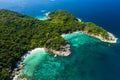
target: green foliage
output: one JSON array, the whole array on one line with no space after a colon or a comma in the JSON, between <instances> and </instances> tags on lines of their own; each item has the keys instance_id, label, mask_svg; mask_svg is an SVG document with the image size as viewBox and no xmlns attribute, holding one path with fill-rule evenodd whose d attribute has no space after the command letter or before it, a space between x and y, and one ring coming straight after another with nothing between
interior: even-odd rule
<instances>
[{"instance_id":1,"label":"green foliage","mask_svg":"<svg viewBox=\"0 0 120 80\"><path fill-rule=\"evenodd\" d=\"M107 39L108 38L108 34L107 31L106 31L102 28L98 26L91 22L87 22L83 24L85 24L84 32L85 31L91 34L97 35L101 35L102 37Z\"/></svg>"},{"instance_id":2,"label":"green foliage","mask_svg":"<svg viewBox=\"0 0 120 80\"><path fill-rule=\"evenodd\" d=\"M2 69L0 72L0 80L10 80L9 77L9 71L5 69Z\"/></svg>"},{"instance_id":3,"label":"green foliage","mask_svg":"<svg viewBox=\"0 0 120 80\"><path fill-rule=\"evenodd\" d=\"M78 30L83 30L96 35L101 34L103 37L107 38L108 36L107 32L103 29L90 22L79 22L76 18L75 16L68 12L63 10L58 10L54 11L49 14L50 19L43 21L41 21L25 15L22 15L18 13L12 11L6 10L1 9L0 12L0 66L2 66L2 70L0 70L0 80L9 80L8 77L9 75L9 70L10 70L14 67L17 61L20 60L20 57L29 50L30 50L37 47L42 47L51 48L55 50L59 50L60 46L66 44L66 42L60 35L64 33L67 33L72 32ZM10 69L8 70L5 69Z\"/></svg>"}]
</instances>

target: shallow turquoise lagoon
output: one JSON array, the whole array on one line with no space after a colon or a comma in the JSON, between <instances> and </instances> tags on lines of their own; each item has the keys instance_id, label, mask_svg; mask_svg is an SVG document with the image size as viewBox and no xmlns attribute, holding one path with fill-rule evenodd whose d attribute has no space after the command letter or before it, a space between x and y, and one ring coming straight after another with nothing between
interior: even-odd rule
<instances>
[{"instance_id":1,"label":"shallow turquoise lagoon","mask_svg":"<svg viewBox=\"0 0 120 80\"><path fill-rule=\"evenodd\" d=\"M26 77L30 80L117 80L117 77L120 72L119 73L120 62L119 64L120 58L119 60L120 55L117 52L117 50L120 51L119 48L118 43L114 44L104 43L97 39L89 36L81 32L77 32L77 33L63 35L63 36L66 40L70 42L71 48L71 53L69 56L65 57L55 57L52 55L47 54L44 49L30 52L32 54L28 56L27 56L25 60L23 61L26 65L25 66L20 72Z\"/></svg>"}]
</instances>

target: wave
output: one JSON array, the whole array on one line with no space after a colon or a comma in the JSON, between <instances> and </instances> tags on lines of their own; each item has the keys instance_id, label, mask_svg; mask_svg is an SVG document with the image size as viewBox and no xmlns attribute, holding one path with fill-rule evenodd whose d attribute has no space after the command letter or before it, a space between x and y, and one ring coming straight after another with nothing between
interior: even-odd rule
<instances>
[{"instance_id":1,"label":"wave","mask_svg":"<svg viewBox=\"0 0 120 80\"><path fill-rule=\"evenodd\" d=\"M28 51L28 53L23 56L24 60L20 62L20 65L19 63L18 68L20 68L20 70L15 72L16 75L15 76L13 79L14 80L20 80L24 78L25 79L23 76L24 74L28 74L26 75L31 76L33 71L35 70L35 66L39 64L44 58L47 53L44 48L36 48L30 51ZM31 66L29 66L30 64ZM26 64L27 64L27 65L26 66ZM31 64L32 64L33 65L31 65ZM24 65L25 65L25 66L24 67ZM21 66L23 67L20 67ZM30 69L30 70L29 71L29 69Z\"/></svg>"}]
</instances>

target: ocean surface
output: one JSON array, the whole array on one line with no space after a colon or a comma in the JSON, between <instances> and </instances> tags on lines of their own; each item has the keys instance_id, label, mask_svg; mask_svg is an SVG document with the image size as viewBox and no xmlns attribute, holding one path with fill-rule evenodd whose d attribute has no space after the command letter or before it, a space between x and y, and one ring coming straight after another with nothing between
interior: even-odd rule
<instances>
[{"instance_id":1,"label":"ocean surface","mask_svg":"<svg viewBox=\"0 0 120 80\"><path fill-rule=\"evenodd\" d=\"M95 38L85 35L87 34L79 33L76 33L72 34L67 34L63 37L70 42L71 48L70 47L71 54L67 57L55 57L51 55L48 55L43 49L38 50L34 49L34 50L29 52L25 60L21 62L22 64L22 62L26 64L24 68L19 72L23 74L24 74L25 77L29 78L29 80L120 80L120 40L118 39L118 42L114 44L109 43L105 43ZM8 9L12 10L31 16L35 18L44 20L45 19L45 13L48 12L58 9L63 9L69 11L79 18L83 21L88 21L93 22L100 26L101 26L108 31L114 34L117 38L120 38L120 25L119 27L120 19L120 0L69 0L0 0L0 8Z\"/></svg>"}]
</instances>

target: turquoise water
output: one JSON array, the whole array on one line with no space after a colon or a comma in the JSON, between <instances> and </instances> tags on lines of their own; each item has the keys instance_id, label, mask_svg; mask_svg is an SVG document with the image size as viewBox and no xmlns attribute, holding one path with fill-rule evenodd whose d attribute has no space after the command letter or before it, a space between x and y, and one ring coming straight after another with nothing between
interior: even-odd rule
<instances>
[{"instance_id":1,"label":"turquoise water","mask_svg":"<svg viewBox=\"0 0 120 80\"><path fill-rule=\"evenodd\" d=\"M45 14L47 13L42 14L44 15L37 16L34 18L41 20L47 20L47 18Z\"/></svg>"},{"instance_id":2,"label":"turquoise water","mask_svg":"<svg viewBox=\"0 0 120 80\"><path fill-rule=\"evenodd\" d=\"M65 57L55 57L46 53L44 50L40 51L33 51L31 56L30 54L23 62L27 65L20 71L30 80L119 80L117 76L118 76L120 72L119 73L120 62L119 64L120 58L119 60L120 55L116 52L117 50L120 51L120 49L115 47L120 47L120 46L117 45L120 43L112 44L104 43L97 39L86 35L86 34L79 32L81 33L68 34L64 35L64 38L68 41L70 42L71 48L71 53L69 56Z\"/></svg>"},{"instance_id":3,"label":"turquoise water","mask_svg":"<svg viewBox=\"0 0 120 80\"><path fill-rule=\"evenodd\" d=\"M64 38L69 41L71 45L71 55L67 57L60 57L54 58L53 56L46 54L41 54L46 52L42 51L44 52L38 52L34 55L27 59L26 60L25 62L28 63L22 71L25 75L33 80L84 80L120 80L120 39L117 44L112 44L104 43L96 39L83 34L75 34L69 35L69 34ZM45 18L44 16L46 12L52 11L57 9L61 9L66 10L72 13L83 21L88 21L93 22L102 27L108 31L114 34L118 37L120 37L120 0L69 0L52 0L54 1L48 0L0 0L0 10L1 8L13 10L36 18L44 20Z\"/></svg>"},{"instance_id":4,"label":"turquoise water","mask_svg":"<svg viewBox=\"0 0 120 80\"><path fill-rule=\"evenodd\" d=\"M26 76L33 76L33 75L35 71L37 66L41 64L38 63L41 63L44 59L44 57L48 54L44 51L46 50L39 49L41 50L35 50L29 53L32 53L30 54L25 55L27 56L23 62L21 63L25 63L26 66L25 66L23 70L21 70L21 73L26 74L28 75Z\"/></svg>"}]
</instances>

